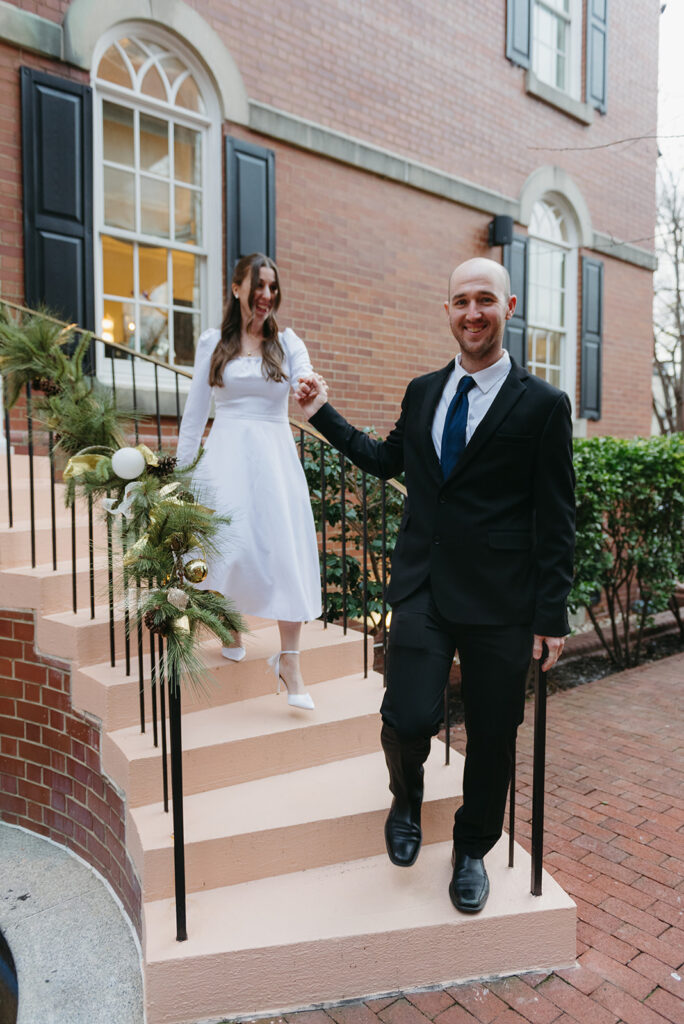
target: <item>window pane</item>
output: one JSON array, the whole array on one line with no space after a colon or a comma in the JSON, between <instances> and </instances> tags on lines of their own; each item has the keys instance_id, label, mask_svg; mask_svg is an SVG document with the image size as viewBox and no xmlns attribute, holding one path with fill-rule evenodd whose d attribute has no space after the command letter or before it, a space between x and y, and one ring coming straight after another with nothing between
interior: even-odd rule
<instances>
[{"instance_id":1,"label":"window pane","mask_svg":"<svg viewBox=\"0 0 684 1024\"><path fill-rule=\"evenodd\" d=\"M104 310L100 335L103 341L112 341L131 349L136 349L135 336L135 306L133 302L123 303L108 300L104 300ZM116 359L127 359L127 355L111 348L104 351L107 358L112 356Z\"/></svg>"},{"instance_id":2,"label":"window pane","mask_svg":"<svg viewBox=\"0 0 684 1024\"><path fill-rule=\"evenodd\" d=\"M193 78L189 75L181 84L176 95L176 105L204 114L204 106L197 86Z\"/></svg>"},{"instance_id":3,"label":"window pane","mask_svg":"<svg viewBox=\"0 0 684 1024\"><path fill-rule=\"evenodd\" d=\"M561 335L555 332L548 335L548 360L549 364L556 367L560 367L561 351Z\"/></svg>"},{"instance_id":4,"label":"window pane","mask_svg":"<svg viewBox=\"0 0 684 1024\"><path fill-rule=\"evenodd\" d=\"M140 68L146 59L148 55L134 39L124 38L119 41L122 48L125 52L133 67L136 73L140 70Z\"/></svg>"},{"instance_id":5,"label":"window pane","mask_svg":"<svg viewBox=\"0 0 684 1024\"><path fill-rule=\"evenodd\" d=\"M176 180L199 186L201 182L201 138L200 133L180 125L176 125L174 131L174 156L175 164L174 175Z\"/></svg>"},{"instance_id":6,"label":"window pane","mask_svg":"<svg viewBox=\"0 0 684 1024\"><path fill-rule=\"evenodd\" d=\"M135 229L135 174L109 167L104 167L105 221L107 225L133 230Z\"/></svg>"},{"instance_id":7,"label":"window pane","mask_svg":"<svg viewBox=\"0 0 684 1024\"><path fill-rule=\"evenodd\" d=\"M169 352L168 321L168 309L161 307L153 307L140 304L139 327L140 350L145 353L166 360Z\"/></svg>"},{"instance_id":8,"label":"window pane","mask_svg":"<svg viewBox=\"0 0 684 1024\"><path fill-rule=\"evenodd\" d=\"M186 65L178 58L172 55L168 55L162 59L162 66L171 85L172 85L181 73L182 75L186 70Z\"/></svg>"},{"instance_id":9,"label":"window pane","mask_svg":"<svg viewBox=\"0 0 684 1024\"><path fill-rule=\"evenodd\" d=\"M168 304L167 259L167 249L139 245L139 293L140 297L153 303Z\"/></svg>"},{"instance_id":10,"label":"window pane","mask_svg":"<svg viewBox=\"0 0 684 1024\"><path fill-rule=\"evenodd\" d=\"M141 178L141 231L146 234L164 237L169 237L169 185L165 182L154 179Z\"/></svg>"},{"instance_id":11,"label":"window pane","mask_svg":"<svg viewBox=\"0 0 684 1024\"><path fill-rule=\"evenodd\" d=\"M103 293L126 297L133 296L134 292L133 269L133 244L105 236L103 236Z\"/></svg>"},{"instance_id":12,"label":"window pane","mask_svg":"<svg viewBox=\"0 0 684 1024\"><path fill-rule=\"evenodd\" d=\"M164 177L169 177L169 157L168 122L145 114L140 114L140 163L141 169Z\"/></svg>"},{"instance_id":13,"label":"window pane","mask_svg":"<svg viewBox=\"0 0 684 1024\"><path fill-rule=\"evenodd\" d=\"M115 43L107 51L100 62L97 73L97 77L128 88L132 87L131 78L123 57Z\"/></svg>"},{"instance_id":14,"label":"window pane","mask_svg":"<svg viewBox=\"0 0 684 1024\"><path fill-rule=\"evenodd\" d=\"M197 191L175 186L175 240L187 243L201 244L200 229L201 205L201 194Z\"/></svg>"},{"instance_id":15,"label":"window pane","mask_svg":"<svg viewBox=\"0 0 684 1024\"><path fill-rule=\"evenodd\" d=\"M174 320L174 361L176 365L187 366L193 366L195 345L199 334L199 314L181 312L174 310L173 316Z\"/></svg>"},{"instance_id":16,"label":"window pane","mask_svg":"<svg viewBox=\"0 0 684 1024\"><path fill-rule=\"evenodd\" d=\"M157 69L153 64L147 72L141 86L141 91L147 95L164 101L168 101L167 90Z\"/></svg>"},{"instance_id":17,"label":"window pane","mask_svg":"<svg viewBox=\"0 0 684 1024\"><path fill-rule=\"evenodd\" d=\"M535 332L535 337L533 351L534 362L538 364L546 362L546 336L547 335Z\"/></svg>"},{"instance_id":18,"label":"window pane","mask_svg":"<svg viewBox=\"0 0 684 1024\"><path fill-rule=\"evenodd\" d=\"M173 283L173 304L199 308L199 262L195 256L189 253L174 251L172 255Z\"/></svg>"},{"instance_id":19,"label":"window pane","mask_svg":"<svg viewBox=\"0 0 684 1024\"><path fill-rule=\"evenodd\" d=\"M105 101L103 105L103 155L105 160L134 167L134 143L133 110Z\"/></svg>"}]
</instances>

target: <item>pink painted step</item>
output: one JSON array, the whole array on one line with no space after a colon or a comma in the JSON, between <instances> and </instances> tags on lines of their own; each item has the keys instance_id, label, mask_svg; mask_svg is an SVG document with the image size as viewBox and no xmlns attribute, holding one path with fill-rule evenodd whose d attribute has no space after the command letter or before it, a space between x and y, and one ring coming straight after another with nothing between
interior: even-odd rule
<instances>
[{"instance_id":1,"label":"pink painted step","mask_svg":"<svg viewBox=\"0 0 684 1024\"><path fill-rule=\"evenodd\" d=\"M276 625L254 620L251 634L245 634L246 657L241 663L234 663L224 658L215 639L210 637L202 644L201 655L207 670L206 690L201 694L187 688L183 695L183 706L186 711L239 701L272 693L275 685L274 675L265 660L279 648L279 635ZM95 665L89 665L74 672L72 694L75 705L98 716L109 730L116 730L139 724L138 696L139 682L139 668L136 635L131 642L131 674L126 676L123 660L113 668L108 661ZM319 621L308 625L302 634L301 657L302 670L307 684L315 684L333 676L344 676L356 671L362 659L363 635L350 630L345 637L341 628L332 625L325 629ZM151 722L149 632L143 631L143 668L146 693L146 720Z\"/></svg>"},{"instance_id":2,"label":"pink painted step","mask_svg":"<svg viewBox=\"0 0 684 1024\"><path fill-rule=\"evenodd\" d=\"M379 854L385 851L383 826L391 800L383 752L376 752L188 796L184 801L186 853L186 876L188 891L197 891ZM174 894L172 817L160 803L132 809L130 846L147 899L157 899ZM450 765L445 765L444 744L436 739L427 764L422 823L425 843L443 841L451 837L454 811L460 802L462 779L462 759L455 754Z\"/></svg>"},{"instance_id":3,"label":"pink painted step","mask_svg":"<svg viewBox=\"0 0 684 1024\"><path fill-rule=\"evenodd\" d=\"M365 680L361 673L319 683L310 688L317 705L313 712L290 707L283 692L185 714L182 721L184 793L190 794L370 752L377 748L379 728L378 710L382 695L382 681L378 675ZM103 765L108 774L127 792L129 807L137 807L162 799L160 750L153 748L150 733L142 735L137 727L106 733L103 737Z\"/></svg>"},{"instance_id":4,"label":"pink painted step","mask_svg":"<svg viewBox=\"0 0 684 1024\"><path fill-rule=\"evenodd\" d=\"M396 868L382 855L191 894L187 901L188 941L176 943L174 900L148 901L144 910L146 999L149 1024L184 1024L207 1018L221 1020L239 1015L279 1015L285 1012L348 999L378 996L418 987L440 985L472 978L571 965L575 957L575 904L548 875L544 875L544 896L534 897L529 894L530 857L518 848L515 869L507 868L507 838L502 839L486 859L492 890L488 903L480 915L461 915L452 907L447 892L450 875L450 842L426 845L412 869Z\"/></svg>"}]
</instances>

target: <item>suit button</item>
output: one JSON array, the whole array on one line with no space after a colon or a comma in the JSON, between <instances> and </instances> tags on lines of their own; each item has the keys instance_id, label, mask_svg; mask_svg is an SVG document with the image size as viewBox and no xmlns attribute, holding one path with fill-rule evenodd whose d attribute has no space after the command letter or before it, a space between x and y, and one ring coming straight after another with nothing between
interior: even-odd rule
<instances>
[{"instance_id":1,"label":"suit button","mask_svg":"<svg viewBox=\"0 0 684 1024\"><path fill-rule=\"evenodd\" d=\"M440 496L439 499L439 504L444 504L446 503L446 499L444 496Z\"/></svg>"},{"instance_id":2,"label":"suit button","mask_svg":"<svg viewBox=\"0 0 684 1024\"><path fill-rule=\"evenodd\" d=\"M435 545L439 545L441 541L441 539L439 535L435 535L433 538L433 542Z\"/></svg>"}]
</instances>

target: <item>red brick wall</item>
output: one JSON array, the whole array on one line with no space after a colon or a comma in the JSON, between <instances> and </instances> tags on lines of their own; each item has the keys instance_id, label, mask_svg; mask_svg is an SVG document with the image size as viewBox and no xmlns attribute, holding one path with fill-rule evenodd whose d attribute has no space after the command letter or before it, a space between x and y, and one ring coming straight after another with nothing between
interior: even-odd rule
<instances>
[{"instance_id":1,"label":"red brick wall","mask_svg":"<svg viewBox=\"0 0 684 1024\"><path fill-rule=\"evenodd\" d=\"M97 869L112 886L140 934L141 928L141 894L139 881L125 848L125 806L122 797L102 771L100 755L101 736L98 721L72 709L70 694L70 667L66 662L41 655L35 650L34 613L4 609L0 611L0 813L6 822L20 825L68 847Z\"/></svg>"},{"instance_id":2,"label":"red brick wall","mask_svg":"<svg viewBox=\"0 0 684 1024\"><path fill-rule=\"evenodd\" d=\"M621 0L619 17L610 15L608 112L588 127L524 93L524 71L505 60L505 0L460 5L457 16L448 0L428 0L423 4L378 0L371 5L349 0L313 5L297 0L274 0L266 24L255 7L236 0L194 0L192 6L216 29L237 62L249 96L515 197L533 170L548 164L567 170L581 190L595 228L651 249L654 232L655 140L615 145L616 140L652 134L655 121L658 5L651 0ZM280 322L292 325L308 344L316 366L330 381L333 401L354 421L387 431L396 417L405 385L412 376L444 364L454 354L442 307L448 274L457 261L474 254L500 255L486 246L488 216L229 125L226 130L276 151L277 246L285 293ZM651 432L651 273L607 258L603 418L588 431L626 435ZM22 292L19 69L22 62L87 82L88 74L0 45L0 79L6 99L0 114L0 134L8 175L0 184L0 293L20 299ZM69 3L38 0L23 8L59 21Z\"/></svg>"}]
</instances>

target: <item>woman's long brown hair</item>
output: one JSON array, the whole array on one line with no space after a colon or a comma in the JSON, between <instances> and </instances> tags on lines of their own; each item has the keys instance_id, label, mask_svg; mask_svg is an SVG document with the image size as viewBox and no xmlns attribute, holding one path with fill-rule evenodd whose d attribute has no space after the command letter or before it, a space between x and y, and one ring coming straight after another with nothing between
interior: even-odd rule
<instances>
[{"instance_id":1,"label":"woman's long brown hair","mask_svg":"<svg viewBox=\"0 0 684 1024\"><path fill-rule=\"evenodd\" d=\"M284 351L278 337L278 325L274 315L280 305L281 295L278 271L273 260L261 253L254 253L240 259L235 267L228 299L221 328L221 337L212 355L209 373L209 386L223 387L223 372L227 363L238 356L240 351L242 324L240 301L234 294L233 287L241 285L251 271L251 287L249 297L249 307L253 312L255 292L259 282L259 272L264 267L273 270L275 277L275 292L273 308L264 322L262 348L262 371L265 377L275 381L288 380L283 370ZM244 326L249 330L251 320Z\"/></svg>"}]
</instances>

